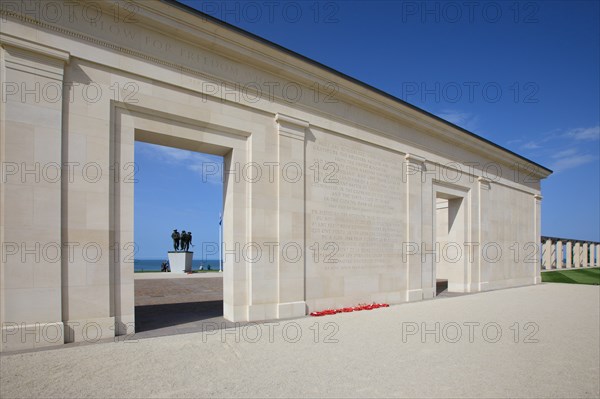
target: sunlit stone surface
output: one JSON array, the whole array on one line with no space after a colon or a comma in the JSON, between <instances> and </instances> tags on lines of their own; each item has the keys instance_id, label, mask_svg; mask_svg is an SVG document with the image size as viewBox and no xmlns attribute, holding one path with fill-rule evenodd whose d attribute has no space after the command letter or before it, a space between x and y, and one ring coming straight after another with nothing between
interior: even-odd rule
<instances>
[{"instance_id":1,"label":"sunlit stone surface","mask_svg":"<svg viewBox=\"0 0 600 399\"><path fill-rule=\"evenodd\" d=\"M2 8L1 63L3 98L1 117L2 205L0 209L0 230L3 254L0 272L1 351L7 351L131 333L135 330L133 264L134 140L224 156L225 161L223 218L224 260L224 316L230 321L299 317L313 311L374 302L399 303L435 297L436 280L447 280L450 292L475 292L540 282L540 182L550 171L441 120L266 43L206 18L159 1L93 2L101 11L92 23L85 16L85 3L55 1L56 15L20 9L21 1ZM115 16L115 3L122 4L122 12Z\"/></svg>"}]
</instances>

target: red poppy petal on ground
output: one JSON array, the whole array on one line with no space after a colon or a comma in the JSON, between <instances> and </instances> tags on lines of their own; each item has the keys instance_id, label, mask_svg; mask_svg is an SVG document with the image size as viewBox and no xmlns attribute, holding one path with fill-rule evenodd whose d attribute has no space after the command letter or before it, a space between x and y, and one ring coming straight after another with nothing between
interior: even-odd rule
<instances>
[{"instance_id":1,"label":"red poppy petal on ground","mask_svg":"<svg viewBox=\"0 0 600 399\"><path fill-rule=\"evenodd\" d=\"M329 309L321 311L311 312L310 315L312 316L316 316L333 315L339 313L344 313L356 311L369 310L376 309L382 307L389 307L389 304L376 304L374 303L370 305L361 305L354 307L350 307L338 309Z\"/></svg>"}]
</instances>

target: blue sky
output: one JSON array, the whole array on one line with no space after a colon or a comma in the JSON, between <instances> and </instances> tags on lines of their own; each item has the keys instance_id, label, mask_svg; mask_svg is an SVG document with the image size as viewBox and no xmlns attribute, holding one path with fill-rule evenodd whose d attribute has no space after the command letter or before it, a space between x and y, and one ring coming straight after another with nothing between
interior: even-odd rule
<instances>
[{"instance_id":1,"label":"blue sky","mask_svg":"<svg viewBox=\"0 0 600 399\"><path fill-rule=\"evenodd\" d=\"M446 2L430 1L346 1L342 2L286 1L254 2L182 1L193 7L338 70L450 121L555 171L553 175L542 183L542 234L600 241L600 7L597 1L565 2L539 1ZM150 237L157 227L170 233L171 226L162 226L159 220L147 223L156 212L163 212L169 205L151 204L161 198L192 198L185 211L179 211L176 224L182 228L189 222L199 243L204 227L214 225L214 232L206 235L217 238L217 222L222 190L213 183L178 187L152 174L152 168L162 169L159 162L141 157L136 150L136 156L147 182L136 185L136 241L141 245L140 258L165 245ZM181 163L178 170L192 178L200 178L193 169ZM165 156L161 162L175 166L173 158ZM165 197L148 197L163 192Z\"/></svg>"},{"instance_id":2,"label":"blue sky","mask_svg":"<svg viewBox=\"0 0 600 399\"><path fill-rule=\"evenodd\" d=\"M135 257L139 259L150 259L165 258L168 251L172 249L171 233L173 229L192 231L193 245L190 249L195 252L195 259L200 259L201 254L208 253L207 259L218 259L218 255L209 255L216 252L211 245L205 246L202 253L202 242L218 244L219 240L219 213L222 207L223 199L222 182L208 173L202 173L203 164L206 172L206 164L222 165L222 157L170 148L141 142L135 142L135 159L138 167L135 176L134 231L137 250Z\"/></svg>"}]
</instances>

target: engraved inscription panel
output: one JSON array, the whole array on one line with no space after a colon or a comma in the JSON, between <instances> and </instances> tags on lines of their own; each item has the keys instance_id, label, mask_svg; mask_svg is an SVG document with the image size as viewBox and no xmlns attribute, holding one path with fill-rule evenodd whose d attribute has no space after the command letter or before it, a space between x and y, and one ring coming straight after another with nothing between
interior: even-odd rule
<instances>
[{"instance_id":1,"label":"engraved inscription panel","mask_svg":"<svg viewBox=\"0 0 600 399\"><path fill-rule=\"evenodd\" d=\"M404 218L405 189L402 177L402 155L393 152L327 133L314 132L316 140L307 144L307 276L315 276L356 274L393 273L402 269L401 248L406 229Z\"/></svg>"}]
</instances>

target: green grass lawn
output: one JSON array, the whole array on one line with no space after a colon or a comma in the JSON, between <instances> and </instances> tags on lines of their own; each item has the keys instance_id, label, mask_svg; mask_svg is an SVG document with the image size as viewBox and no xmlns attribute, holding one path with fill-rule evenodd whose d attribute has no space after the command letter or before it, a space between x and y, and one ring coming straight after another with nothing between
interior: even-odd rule
<instances>
[{"instance_id":1,"label":"green grass lawn","mask_svg":"<svg viewBox=\"0 0 600 399\"><path fill-rule=\"evenodd\" d=\"M600 268L592 268L588 269L566 270L545 272L541 273L542 280L543 282L558 283L585 284L600 285Z\"/></svg>"}]
</instances>

